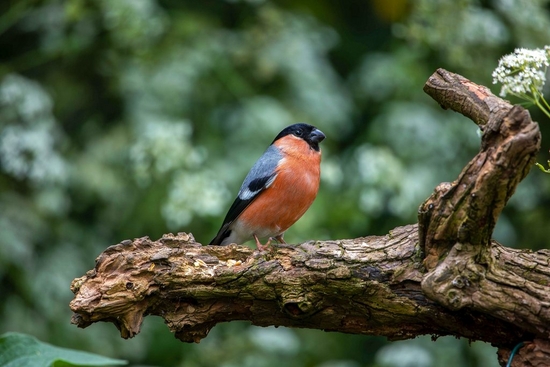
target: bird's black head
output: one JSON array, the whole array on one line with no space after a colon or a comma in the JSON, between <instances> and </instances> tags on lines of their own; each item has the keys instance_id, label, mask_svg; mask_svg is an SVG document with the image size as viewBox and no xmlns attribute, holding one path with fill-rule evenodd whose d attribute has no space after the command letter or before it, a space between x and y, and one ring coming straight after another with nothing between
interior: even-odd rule
<instances>
[{"instance_id":1,"label":"bird's black head","mask_svg":"<svg viewBox=\"0 0 550 367\"><path fill-rule=\"evenodd\" d=\"M287 127L280 132L273 141L272 144L278 140L284 137L289 135L293 135L297 137L302 139L308 143L310 147L316 151L320 151L319 144L326 137L322 131L311 125L303 123L297 123L299 124L294 124Z\"/></svg>"}]
</instances>

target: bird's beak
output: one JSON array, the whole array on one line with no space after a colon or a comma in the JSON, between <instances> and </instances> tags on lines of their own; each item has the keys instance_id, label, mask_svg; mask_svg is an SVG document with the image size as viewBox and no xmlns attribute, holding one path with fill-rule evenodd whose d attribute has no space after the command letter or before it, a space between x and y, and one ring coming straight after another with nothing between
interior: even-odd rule
<instances>
[{"instance_id":1,"label":"bird's beak","mask_svg":"<svg viewBox=\"0 0 550 367\"><path fill-rule=\"evenodd\" d=\"M318 129L314 129L310 134L310 140L315 143L319 143L325 139L326 137L324 133Z\"/></svg>"}]
</instances>

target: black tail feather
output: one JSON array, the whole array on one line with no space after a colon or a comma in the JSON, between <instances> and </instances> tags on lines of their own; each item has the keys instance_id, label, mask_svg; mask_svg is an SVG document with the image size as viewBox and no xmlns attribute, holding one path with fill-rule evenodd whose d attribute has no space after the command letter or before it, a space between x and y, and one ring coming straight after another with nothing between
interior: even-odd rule
<instances>
[{"instance_id":1,"label":"black tail feather","mask_svg":"<svg viewBox=\"0 0 550 367\"><path fill-rule=\"evenodd\" d=\"M213 238L209 244L209 246L211 245L220 246L224 239L228 237L231 233L231 229L227 229L227 224L220 229L220 230L217 235Z\"/></svg>"}]
</instances>

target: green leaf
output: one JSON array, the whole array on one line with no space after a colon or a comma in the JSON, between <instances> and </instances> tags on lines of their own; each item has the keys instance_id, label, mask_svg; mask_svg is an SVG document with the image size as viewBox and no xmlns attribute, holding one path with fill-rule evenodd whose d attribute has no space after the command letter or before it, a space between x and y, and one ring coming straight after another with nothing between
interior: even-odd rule
<instances>
[{"instance_id":1,"label":"green leaf","mask_svg":"<svg viewBox=\"0 0 550 367\"><path fill-rule=\"evenodd\" d=\"M36 367L86 366L103 366L126 365L127 361L109 358L89 353L58 347L42 342L31 336L19 333L10 332L0 335L0 367L25 367L29 366Z\"/></svg>"}]
</instances>

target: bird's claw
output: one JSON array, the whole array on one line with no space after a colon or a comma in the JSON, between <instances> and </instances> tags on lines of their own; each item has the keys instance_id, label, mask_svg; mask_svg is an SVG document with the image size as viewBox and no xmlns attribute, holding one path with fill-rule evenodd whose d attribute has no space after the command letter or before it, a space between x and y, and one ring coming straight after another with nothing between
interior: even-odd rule
<instances>
[{"instance_id":1,"label":"bird's claw","mask_svg":"<svg viewBox=\"0 0 550 367\"><path fill-rule=\"evenodd\" d=\"M265 245L262 244L259 239L255 234L254 236L253 236L256 242L257 249L261 251L262 252L266 251L271 242L271 238L269 238L269 239Z\"/></svg>"}]
</instances>

